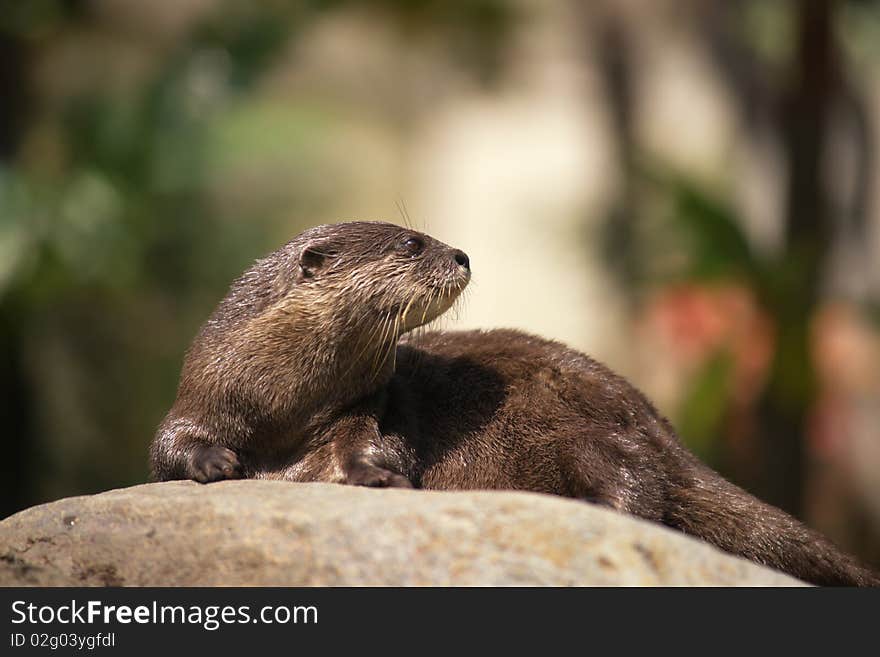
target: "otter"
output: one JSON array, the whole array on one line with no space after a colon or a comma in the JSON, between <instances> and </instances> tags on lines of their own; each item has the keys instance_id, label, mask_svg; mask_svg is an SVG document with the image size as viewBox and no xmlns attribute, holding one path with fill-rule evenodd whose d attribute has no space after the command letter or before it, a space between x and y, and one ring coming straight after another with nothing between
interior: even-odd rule
<instances>
[{"instance_id":1,"label":"otter","mask_svg":"<svg viewBox=\"0 0 880 657\"><path fill-rule=\"evenodd\" d=\"M819 585L878 585L880 578L815 531L731 483L704 464L680 442L673 427L636 388L602 364L562 344L513 330L430 332L421 329L451 307L471 279L468 255L415 230L381 222L348 222L310 228L244 272L199 331L185 357L176 400L158 430L149 450L153 479L190 479L205 482L241 477L432 489L513 489L555 494L599 504L680 530L729 552Z\"/></svg>"}]
</instances>

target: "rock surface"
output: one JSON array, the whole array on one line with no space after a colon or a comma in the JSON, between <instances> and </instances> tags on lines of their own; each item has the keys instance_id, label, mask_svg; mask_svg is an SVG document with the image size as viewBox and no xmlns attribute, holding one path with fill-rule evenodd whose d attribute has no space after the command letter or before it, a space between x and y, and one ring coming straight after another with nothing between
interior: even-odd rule
<instances>
[{"instance_id":1,"label":"rock surface","mask_svg":"<svg viewBox=\"0 0 880 657\"><path fill-rule=\"evenodd\" d=\"M369 489L334 485L257 481L231 481L207 485L185 482L147 484L90 496L70 498L28 509L0 522L0 585L147 585L152 586L283 585L798 585L797 580L718 551L708 545L659 526L578 501L520 492L438 492Z\"/></svg>"}]
</instances>

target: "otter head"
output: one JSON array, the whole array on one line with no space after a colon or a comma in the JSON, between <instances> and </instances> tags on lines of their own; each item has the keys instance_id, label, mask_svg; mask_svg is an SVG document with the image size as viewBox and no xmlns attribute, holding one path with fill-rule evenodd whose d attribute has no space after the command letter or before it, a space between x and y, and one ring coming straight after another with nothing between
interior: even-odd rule
<instances>
[{"instance_id":1,"label":"otter head","mask_svg":"<svg viewBox=\"0 0 880 657\"><path fill-rule=\"evenodd\" d=\"M349 329L358 334L387 325L387 331L398 336L433 320L451 307L470 279L469 259L466 254L422 233L391 224L378 222L352 222L318 227L297 236L292 254L296 264L287 296L301 309L320 313L324 321L330 321L340 338ZM303 309L303 300L309 300L309 310Z\"/></svg>"},{"instance_id":2,"label":"otter head","mask_svg":"<svg viewBox=\"0 0 880 657\"><path fill-rule=\"evenodd\" d=\"M292 414L307 415L320 406L344 404L373 391L393 373L398 338L406 332L431 321L450 308L471 279L468 256L427 235L392 224L376 222L353 222L321 226L305 231L273 253L255 263L237 279L200 332L185 358L178 398L207 396L239 409L260 409L258 415L289 420Z\"/></svg>"},{"instance_id":3,"label":"otter head","mask_svg":"<svg viewBox=\"0 0 880 657\"><path fill-rule=\"evenodd\" d=\"M451 307L470 279L469 259L464 253L422 233L386 222L354 222L320 226L303 232L279 250L254 265L238 279L205 330L236 338L232 346L224 336L201 361L209 370L218 362L236 370L235 378L253 387L255 380L276 392L286 391L278 401L282 405L295 398L299 404L306 398L349 397L375 386L392 372L396 344L401 335L434 319ZM234 321L241 329L217 331L218 326Z\"/></svg>"}]
</instances>

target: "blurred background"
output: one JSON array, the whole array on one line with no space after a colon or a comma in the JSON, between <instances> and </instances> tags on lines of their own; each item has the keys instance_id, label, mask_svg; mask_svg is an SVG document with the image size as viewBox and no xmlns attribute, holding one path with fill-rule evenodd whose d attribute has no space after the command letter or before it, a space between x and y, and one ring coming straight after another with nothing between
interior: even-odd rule
<instances>
[{"instance_id":1,"label":"blurred background","mask_svg":"<svg viewBox=\"0 0 880 657\"><path fill-rule=\"evenodd\" d=\"M803 519L875 566L880 566L880 174L880 2L865 0L555 0L0 0L0 423L5 448L0 468L0 517L39 502L144 482L151 434L173 401L184 349L230 283L249 263L311 225L350 219L403 220L397 206L404 204L415 226L468 252L475 272L467 303L446 328L514 326L575 345L628 376L672 419L691 448L732 481Z\"/></svg>"}]
</instances>

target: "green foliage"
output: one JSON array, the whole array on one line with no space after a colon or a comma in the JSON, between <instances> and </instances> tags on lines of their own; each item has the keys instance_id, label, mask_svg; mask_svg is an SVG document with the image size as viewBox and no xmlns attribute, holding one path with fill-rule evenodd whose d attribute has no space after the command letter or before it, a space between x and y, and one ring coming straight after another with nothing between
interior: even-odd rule
<instances>
[{"instance_id":1,"label":"green foliage","mask_svg":"<svg viewBox=\"0 0 880 657\"><path fill-rule=\"evenodd\" d=\"M797 275L797 259L765 256L755 250L743 228L744 223L722 193L696 179L657 162L637 168L642 202L624 217L630 225L606 229L606 235L618 235L616 244L606 243L606 250L624 254L630 268L623 287L637 299L653 290L684 284L710 288L718 283L740 285L751 291L764 311L775 319L788 302L785 290L791 289L791 277ZM735 365L731 345L722 344L706 357L687 384L684 394L674 414L674 422L686 443L711 464L721 466L724 460L723 440L730 417L734 386ZM802 342L788 341L782 336L783 348L777 352L774 367L782 368L781 380L791 393L790 397L799 399L809 383L809 367L799 350ZM608 223L620 223L622 216L611 216ZM626 244L620 242L621 230L628 235Z\"/></svg>"},{"instance_id":2,"label":"green foliage","mask_svg":"<svg viewBox=\"0 0 880 657\"><path fill-rule=\"evenodd\" d=\"M675 235L680 238L681 247L689 256L678 276L694 280L745 279L753 281L759 278L763 267L755 256L738 219L730 206L699 187L692 181L682 177L675 177L665 182L666 189L672 201L668 219Z\"/></svg>"},{"instance_id":3,"label":"green foliage","mask_svg":"<svg viewBox=\"0 0 880 657\"><path fill-rule=\"evenodd\" d=\"M733 361L729 352L722 348L707 360L689 383L686 393L678 409L676 426L689 445L701 458L711 463L717 463L722 457L718 437L723 435L728 416L732 387Z\"/></svg>"},{"instance_id":4,"label":"green foliage","mask_svg":"<svg viewBox=\"0 0 880 657\"><path fill-rule=\"evenodd\" d=\"M82 81L49 103L19 106L15 119L26 144L35 134L37 147L0 163L0 348L13 355L0 373L0 389L21 395L4 420L30 461L10 464L10 472L29 481L30 502L144 481L147 443L173 397L184 348L235 274L327 208L344 185L322 153L359 107L339 108L311 97L280 100L264 95L259 84L283 53L292 53L301 35L327 12L358 8L392 20L414 38L438 34L451 42L450 50L478 75L495 66L514 11L501 0L418 1L342 0L269 1L226 0L173 43L127 25L139 51L152 59L135 84L104 84L105 61L83 59ZM5 3L0 15L0 38L36 52L58 40L79 39L92 49L113 29L90 3L62 0ZM279 179L254 190L248 189L274 175ZM34 70L25 66L18 77L29 79ZM4 99L20 89L0 89Z\"/></svg>"},{"instance_id":5,"label":"green foliage","mask_svg":"<svg viewBox=\"0 0 880 657\"><path fill-rule=\"evenodd\" d=\"M145 479L146 444L173 394L183 347L227 282L271 242L252 220L233 230L219 230L208 195L208 156L216 154L214 124L251 86L295 24L254 12L229 24L206 40L201 33L169 54L146 84L126 92L99 88L69 96L57 112L41 118L57 139L58 170L0 163L0 247L11 254L0 272L0 316L20 328L8 334L25 356L18 366L27 369L3 373L16 379L6 385L34 391L21 410L35 413L35 422L24 422L35 434L22 437L41 458L32 495L51 497L121 485Z\"/></svg>"}]
</instances>

